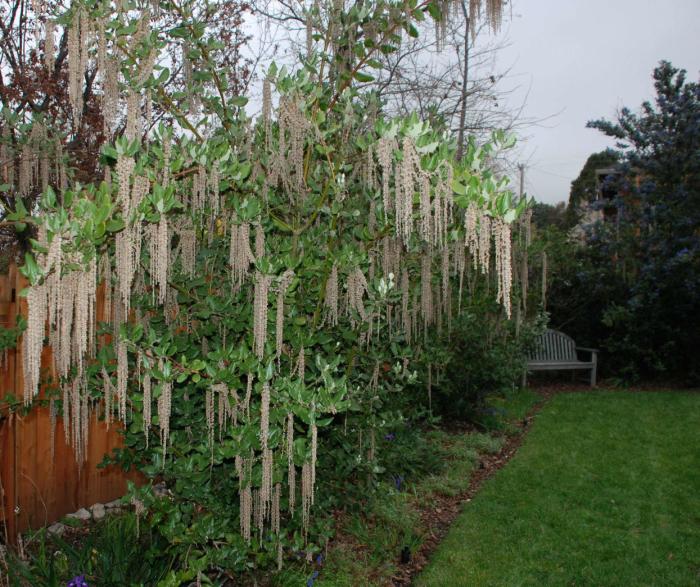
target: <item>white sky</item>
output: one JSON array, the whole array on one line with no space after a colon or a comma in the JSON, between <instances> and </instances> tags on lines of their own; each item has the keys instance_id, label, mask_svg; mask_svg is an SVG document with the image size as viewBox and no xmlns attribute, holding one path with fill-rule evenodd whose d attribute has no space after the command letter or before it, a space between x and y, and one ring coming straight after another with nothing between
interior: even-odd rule
<instances>
[{"instance_id":1,"label":"white sky","mask_svg":"<svg viewBox=\"0 0 700 587\"><path fill-rule=\"evenodd\" d=\"M570 182L577 177L587 157L592 153L613 145L612 141L597 131L585 127L587 120L613 117L617 109L625 105L636 110L643 101L653 97L652 71L660 59L670 60L676 66L687 70L689 79L697 82L700 69L700 0L513 0L512 18L505 22L502 34L511 42L499 57L500 68L512 67L511 85L520 86L511 98L515 105L527 99L524 116L540 119L556 115L538 126L524 131L527 137L522 146L524 158L527 164L526 191L540 201L551 203L568 200Z\"/></svg>"}]
</instances>

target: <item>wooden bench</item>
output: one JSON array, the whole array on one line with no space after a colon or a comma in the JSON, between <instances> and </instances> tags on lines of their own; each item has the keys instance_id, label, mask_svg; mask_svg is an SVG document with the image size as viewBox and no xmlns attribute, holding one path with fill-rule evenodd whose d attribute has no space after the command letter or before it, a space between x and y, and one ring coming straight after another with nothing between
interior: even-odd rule
<instances>
[{"instance_id":1,"label":"wooden bench","mask_svg":"<svg viewBox=\"0 0 700 587\"><path fill-rule=\"evenodd\" d=\"M523 374L523 387L526 385L527 372L542 371L571 370L585 370L590 371L590 386L596 386L597 364L597 349L577 347L573 339L565 334L555 330L547 329L536 341L533 350L529 353L526 370ZM585 362L579 359L578 351L589 354L591 359Z\"/></svg>"}]
</instances>

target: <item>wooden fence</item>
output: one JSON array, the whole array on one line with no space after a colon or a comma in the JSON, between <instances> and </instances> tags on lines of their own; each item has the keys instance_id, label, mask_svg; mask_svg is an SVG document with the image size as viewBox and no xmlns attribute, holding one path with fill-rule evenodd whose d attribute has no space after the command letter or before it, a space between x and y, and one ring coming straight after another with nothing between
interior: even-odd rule
<instances>
[{"instance_id":1,"label":"wooden fence","mask_svg":"<svg viewBox=\"0 0 700 587\"><path fill-rule=\"evenodd\" d=\"M63 427L60 417L56 423L54 447L52 454L49 410L45 407L36 407L27 415L0 410L0 542L14 543L17 533L51 524L67 514L96 503L110 501L125 494L127 480L136 478L134 474L127 474L115 467L97 469L104 455L120 445L121 439L114 425L108 430L104 423L93 418L90 424L89 445L86 449L86 461L80 466L76 461L71 447L65 443ZM18 294L27 284L15 266L11 265L7 275L0 275L0 327L14 327L18 315L27 316L26 301ZM8 350L0 365L0 399L11 394L18 398L23 396L22 345L18 344L16 349ZM45 348L42 355L42 373L49 372L51 361L51 348ZM102 300L98 290L98 317Z\"/></svg>"}]
</instances>

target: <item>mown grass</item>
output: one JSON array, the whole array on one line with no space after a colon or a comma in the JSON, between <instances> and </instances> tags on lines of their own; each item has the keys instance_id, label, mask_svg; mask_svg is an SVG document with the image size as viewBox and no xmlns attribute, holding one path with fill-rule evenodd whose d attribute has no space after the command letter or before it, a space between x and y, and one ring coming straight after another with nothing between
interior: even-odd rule
<instances>
[{"instance_id":1,"label":"mown grass","mask_svg":"<svg viewBox=\"0 0 700 587\"><path fill-rule=\"evenodd\" d=\"M559 395L551 400L537 417L533 428L513 460L481 489L456 522L425 571L415 583L420 586L509 586L514 585L679 586L700 585L700 394L675 392L589 392Z\"/></svg>"}]
</instances>

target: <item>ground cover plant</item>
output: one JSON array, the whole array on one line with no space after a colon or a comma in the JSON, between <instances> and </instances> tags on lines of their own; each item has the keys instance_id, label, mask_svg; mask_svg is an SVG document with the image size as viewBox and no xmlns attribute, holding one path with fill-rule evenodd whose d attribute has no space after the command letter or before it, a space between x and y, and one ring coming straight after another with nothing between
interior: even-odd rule
<instances>
[{"instance_id":1,"label":"ground cover plant","mask_svg":"<svg viewBox=\"0 0 700 587\"><path fill-rule=\"evenodd\" d=\"M700 397L697 392L600 391L562 394L553 397L538 413L522 447L508 465L487 482L459 518L424 573L418 578L417 585L550 585L573 584L618 585L695 585L700 577L700 463L697 447L700 442Z\"/></svg>"},{"instance_id":2,"label":"ground cover plant","mask_svg":"<svg viewBox=\"0 0 700 587\"><path fill-rule=\"evenodd\" d=\"M481 469L483 459L498 454L510 436L519 436L523 430L519 425L523 419L543 398L538 394L525 390L510 394L495 396L489 400L499 411L493 421L494 428L481 433L472 426L420 429L407 427L399 430L383 439L382 448L386 463L395 463L395 469L387 468L379 477L379 488L359 507L348 506L335 514L338 531L325 551L309 565L291 567L278 577L276 584L283 585L303 584L336 586L409 584L415 564L422 564L436 537L456 513L471 483L475 469ZM412 454L408 459L400 457L408 451Z\"/></svg>"},{"instance_id":3,"label":"ground cover plant","mask_svg":"<svg viewBox=\"0 0 700 587\"><path fill-rule=\"evenodd\" d=\"M202 0L160 3L77 0L70 4L36 3L33 28L19 31L43 58L36 79L56 67L71 89L54 119L25 99L3 107L3 145L17 166L4 169L15 206L5 221L30 236L23 267L29 316L23 338L24 405L46 400L64 421L66 434L79 460L88 442L87 423L92 414L123 427L125 446L106 460L166 482L173 498L157 499L147 486L133 489L128 498L145 523L167 543L168 556L177 561L162 584L230 579L300 558L314 560L333 531L328 519L314 514L377 489L385 466L379 453L382 439L396 428L432 416L432 390L450 364L449 355L432 353L433 340L445 345L455 318L473 302L474 283L489 280L492 326L514 314L511 227L524 231L526 198L515 202L506 181L490 170L489 161L514 141L500 132L487 144L456 145L450 137L412 116L387 120L374 93L363 91L380 54L394 51L404 34L415 35L414 21L447 17L447 4L378 1L364 5L309 8L307 49L295 70L271 66L263 83L262 115L251 121L223 63L230 48L209 24L219 4ZM104 141L90 173L65 146L91 130L89 112L101 118ZM52 347L53 372L40 371L44 342ZM498 23L500 2L493 2L487 15ZM96 315L97 291L104 292L103 314ZM64 32L56 49L56 26Z\"/></svg>"}]
</instances>

